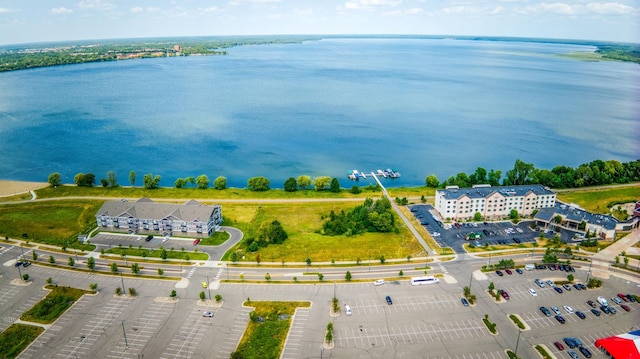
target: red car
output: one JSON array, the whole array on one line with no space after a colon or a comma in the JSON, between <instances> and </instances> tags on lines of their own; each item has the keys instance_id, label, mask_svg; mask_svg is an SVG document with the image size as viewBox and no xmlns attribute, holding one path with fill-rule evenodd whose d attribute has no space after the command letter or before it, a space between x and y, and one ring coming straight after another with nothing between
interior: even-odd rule
<instances>
[{"instance_id":1,"label":"red car","mask_svg":"<svg viewBox=\"0 0 640 359\"><path fill-rule=\"evenodd\" d=\"M564 350L564 348L563 344L557 341L555 342L554 343L554 344L558 350Z\"/></svg>"},{"instance_id":2,"label":"red car","mask_svg":"<svg viewBox=\"0 0 640 359\"><path fill-rule=\"evenodd\" d=\"M625 296L627 295L620 293L616 295L618 296L618 297L626 302L630 300Z\"/></svg>"},{"instance_id":3,"label":"red car","mask_svg":"<svg viewBox=\"0 0 640 359\"><path fill-rule=\"evenodd\" d=\"M621 305L621 306L625 311L629 312L630 310L629 306L628 306L624 304Z\"/></svg>"},{"instance_id":4,"label":"red car","mask_svg":"<svg viewBox=\"0 0 640 359\"><path fill-rule=\"evenodd\" d=\"M510 269L506 269L505 271L508 275L512 275L512 271Z\"/></svg>"},{"instance_id":5,"label":"red car","mask_svg":"<svg viewBox=\"0 0 640 359\"><path fill-rule=\"evenodd\" d=\"M200 239L196 239L195 241L194 239L193 245L198 245L200 243Z\"/></svg>"},{"instance_id":6,"label":"red car","mask_svg":"<svg viewBox=\"0 0 640 359\"><path fill-rule=\"evenodd\" d=\"M500 293L504 299L509 300L510 298L508 294L505 290L500 290L501 293Z\"/></svg>"}]
</instances>

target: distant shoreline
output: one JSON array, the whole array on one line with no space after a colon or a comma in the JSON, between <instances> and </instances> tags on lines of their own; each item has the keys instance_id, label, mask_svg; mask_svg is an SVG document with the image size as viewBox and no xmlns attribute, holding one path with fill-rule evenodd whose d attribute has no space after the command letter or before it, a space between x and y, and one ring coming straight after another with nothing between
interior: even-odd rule
<instances>
[{"instance_id":1,"label":"distant shoreline","mask_svg":"<svg viewBox=\"0 0 640 359\"><path fill-rule=\"evenodd\" d=\"M46 182L29 182L25 181L5 180L0 180L0 197L5 197L12 196L43 188L50 185Z\"/></svg>"}]
</instances>

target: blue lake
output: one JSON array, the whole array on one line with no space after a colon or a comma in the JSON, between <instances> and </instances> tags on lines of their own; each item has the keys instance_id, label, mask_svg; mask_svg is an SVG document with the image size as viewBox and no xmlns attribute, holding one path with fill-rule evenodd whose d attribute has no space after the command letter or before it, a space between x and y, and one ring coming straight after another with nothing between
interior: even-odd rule
<instances>
[{"instance_id":1,"label":"blue lake","mask_svg":"<svg viewBox=\"0 0 640 359\"><path fill-rule=\"evenodd\" d=\"M403 177L386 183L390 186L419 186L431 172L442 180L459 172L472 172L477 168L509 170L518 158L544 169L562 165L574 166L597 159L628 161L640 158L640 67L636 64L612 62L584 62L557 55L594 49L586 46L527 42L417 39L354 39L329 39L286 45L244 46L230 49L228 56L200 56L136 60L51 67L0 74L0 179L45 181L51 172L62 172L64 182L72 184L75 173L94 173L98 180L114 169L120 183L127 186L129 170L137 171L139 186L145 172L162 175L161 186L172 186L176 178L206 174L212 180L221 175L227 177L229 186L245 188L248 177L260 176L269 178L273 187L281 187L287 178L301 175L338 177L343 186L350 187L345 171L397 168Z\"/></svg>"}]
</instances>

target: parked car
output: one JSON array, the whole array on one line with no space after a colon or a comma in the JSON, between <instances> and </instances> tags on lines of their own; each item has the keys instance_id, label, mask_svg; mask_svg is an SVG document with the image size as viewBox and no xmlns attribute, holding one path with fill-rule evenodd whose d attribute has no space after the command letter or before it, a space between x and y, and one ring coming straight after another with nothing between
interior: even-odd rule
<instances>
[{"instance_id":1,"label":"parked car","mask_svg":"<svg viewBox=\"0 0 640 359\"><path fill-rule=\"evenodd\" d=\"M572 286L577 290L581 290L581 286L577 283Z\"/></svg>"},{"instance_id":2,"label":"parked car","mask_svg":"<svg viewBox=\"0 0 640 359\"><path fill-rule=\"evenodd\" d=\"M555 287L555 285L551 280L547 280L545 283L551 287Z\"/></svg>"},{"instance_id":3,"label":"parked car","mask_svg":"<svg viewBox=\"0 0 640 359\"><path fill-rule=\"evenodd\" d=\"M545 307L543 306L538 309L546 316L549 317L551 316L551 312Z\"/></svg>"},{"instance_id":4,"label":"parked car","mask_svg":"<svg viewBox=\"0 0 640 359\"><path fill-rule=\"evenodd\" d=\"M516 272L519 274L523 274L523 273L522 269L518 268L517 267Z\"/></svg>"},{"instance_id":5,"label":"parked car","mask_svg":"<svg viewBox=\"0 0 640 359\"><path fill-rule=\"evenodd\" d=\"M624 304L621 305L621 306L624 310L628 312L630 311L630 307L628 305Z\"/></svg>"},{"instance_id":6,"label":"parked car","mask_svg":"<svg viewBox=\"0 0 640 359\"><path fill-rule=\"evenodd\" d=\"M608 306L606 306L602 305L601 307L600 305L600 310L605 313L608 314L613 314L610 311Z\"/></svg>"},{"instance_id":7,"label":"parked car","mask_svg":"<svg viewBox=\"0 0 640 359\"><path fill-rule=\"evenodd\" d=\"M504 290L500 290L500 293L505 300L509 300L510 298L508 293Z\"/></svg>"},{"instance_id":8,"label":"parked car","mask_svg":"<svg viewBox=\"0 0 640 359\"><path fill-rule=\"evenodd\" d=\"M390 296L386 296L386 298L385 298L388 305L392 305L393 304L392 300Z\"/></svg>"},{"instance_id":9,"label":"parked car","mask_svg":"<svg viewBox=\"0 0 640 359\"><path fill-rule=\"evenodd\" d=\"M505 268L505 272L509 275L512 275L512 271L511 270L507 268L506 270Z\"/></svg>"},{"instance_id":10,"label":"parked car","mask_svg":"<svg viewBox=\"0 0 640 359\"><path fill-rule=\"evenodd\" d=\"M561 288L557 287L553 287L553 288L557 293L562 294L563 292L563 290Z\"/></svg>"},{"instance_id":11,"label":"parked car","mask_svg":"<svg viewBox=\"0 0 640 359\"><path fill-rule=\"evenodd\" d=\"M580 345L579 350L586 358L591 358L592 356L591 352L586 348Z\"/></svg>"},{"instance_id":12,"label":"parked car","mask_svg":"<svg viewBox=\"0 0 640 359\"><path fill-rule=\"evenodd\" d=\"M469 305L469 303L466 298L461 298L461 304L462 302L463 306L468 307Z\"/></svg>"},{"instance_id":13,"label":"parked car","mask_svg":"<svg viewBox=\"0 0 640 359\"><path fill-rule=\"evenodd\" d=\"M587 288L584 284L580 283L578 283L579 288L582 290L586 290Z\"/></svg>"},{"instance_id":14,"label":"parked car","mask_svg":"<svg viewBox=\"0 0 640 359\"><path fill-rule=\"evenodd\" d=\"M562 286L566 291L570 291L571 290L571 286L567 285L569 284L565 284Z\"/></svg>"},{"instance_id":15,"label":"parked car","mask_svg":"<svg viewBox=\"0 0 640 359\"><path fill-rule=\"evenodd\" d=\"M28 261L23 261L22 263L23 267L27 267L31 265L32 264Z\"/></svg>"},{"instance_id":16,"label":"parked car","mask_svg":"<svg viewBox=\"0 0 640 359\"><path fill-rule=\"evenodd\" d=\"M374 282L374 286L380 286L384 284L385 283L384 279L380 279L375 281Z\"/></svg>"},{"instance_id":17,"label":"parked car","mask_svg":"<svg viewBox=\"0 0 640 359\"><path fill-rule=\"evenodd\" d=\"M537 297L538 294L537 293L533 288L530 288L529 291L532 296Z\"/></svg>"},{"instance_id":18,"label":"parked car","mask_svg":"<svg viewBox=\"0 0 640 359\"><path fill-rule=\"evenodd\" d=\"M629 300L625 294L619 293L616 295L621 299L626 302L630 301Z\"/></svg>"},{"instance_id":19,"label":"parked car","mask_svg":"<svg viewBox=\"0 0 640 359\"><path fill-rule=\"evenodd\" d=\"M203 317L212 317L214 316L213 312L209 311L204 311L202 314Z\"/></svg>"},{"instance_id":20,"label":"parked car","mask_svg":"<svg viewBox=\"0 0 640 359\"><path fill-rule=\"evenodd\" d=\"M554 344L558 350L564 350L564 346L560 342L556 341L555 343L554 341Z\"/></svg>"},{"instance_id":21,"label":"parked car","mask_svg":"<svg viewBox=\"0 0 640 359\"><path fill-rule=\"evenodd\" d=\"M199 238L197 240L196 238L193 242L193 245L197 245L199 244L201 240Z\"/></svg>"},{"instance_id":22,"label":"parked car","mask_svg":"<svg viewBox=\"0 0 640 359\"><path fill-rule=\"evenodd\" d=\"M593 308L596 308L597 306L597 304L591 300L589 300L588 299L587 304Z\"/></svg>"},{"instance_id":23,"label":"parked car","mask_svg":"<svg viewBox=\"0 0 640 359\"><path fill-rule=\"evenodd\" d=\"M571 314L572 313L574 312L573 308L567 305L564 305L563 307L566 312Z\"/></svg>"},{"instance_id":24,"label":"parked car","mask_svg":"<svg viewBox=\"0 0 640 359\"><path fill-rule=\"evenodd\" d=\"M571 339L575 342L578 347L583 345L583 344L579 338L575 337L571 337Z\"/></svg>"},{"instance_id":25,"label":"parked car","mask_svg":"<svg viewBox=\"0 0 640 359\"><path fill-rule=\"evenodd\" d=\"M555 306L551 306L551 309L555 314L560 315L561 313L559 309Z\"/></svg>"},{"instance_id":26,"label":"parked car","mask_svg":"<svg viewBox=\"0 0 640 359\"><path fill-rule=\"evenodd\" d=\"M630 302L636 302L636 301L635 297L631 294L626 294L626 296Z\"/></svg>"},{"instance_id":27,"label":"parked car","mask_svg":"<svg viewBox=\"0 0 640 359\"><path fill-rule=\"evenodd\" d=\"M569 350L568 353L571 357L573 359L579 359L579 358L578 354L571 350Z\"/></svg>"},{"instance_id":28,"label":"parked car","mask_svg":"<svg viewBox=\"0 0 640 359\"><path fill-rule=\"evenodd\" d=\"M18 267L22 265L22 261L18 260L15 262L15 267Z\"/></svg>"},{"instance_id":29,"label":"parked car","mask_svg":"<svg viewBox=\"0 0 640 359\"><path fill-rule=\"evenodd\" d=\"M616 314L617 312L617 310L613 307L609 306L608 308L610 312L610 314Z\"/></svg>"},{"instance_id":30,"label":"parked car","mask_svg":"<svg viewBox=\"0 0 640 359\"><path fill-rule=\"evenodd\" d=\"M618 304L622 304L622 300L620 298L616 297L612 297L611 300Z\"/></svg>"},{"instance_id":31,"label":"parked car","mask_svg":"<svg viewBox=\"0 0 640 359\"><path fill-rule=\"evenodd\" d=\"M540 288L544 288L545 286L545 284L541 281L539 279L535 279L534 281Z\"/></svg>"},{"instance_id":32,"label":"parked car","mask_svg":"<svg viewBox=\"0 0 640 359\"><path fill-rule=\"evenodd\" d=\"M147 242L152 240L153 239L153 235L149 235L145 238L145 242L146 240Z\"/></svg>"},{"instance_id":33,"label":"parked car","mask_svg":"<svg viewBox=\"0 0 640 359\"><path fill-rule=\"evenodd\" d=\"M567 345L570 349L574 348L578 345L577 344L572 338L566 337L562 339Z\"/></svg>"},{"instance_id":34,"label":"parked car","mask_svg":"<svg viewBox=\"0 0 640 359\"><path fill-rule=\"evenodd\" d=\"M556 314L555 319L562 324L565 324L566 322L566 321L561 315L557 315Z\"/></svg>"},{"instance_id":35,"label":"parked car","mask_svg":"<svg viewBox=\"0 0 640 359\"><path fill-rule=\"evenodd\" d=\"M584 320L585 318L586 320L586 315L582 312L580 311L576 311L575 313L579 318Z\"/></svg>"},{"instance_id":36,"label":"parked car","mask_svg":"<svg viewBox=\"0 0 640 359\"><path fill-rule=\"evenodd\" d=\"M598 317L601 315L601 312L596 309L592 308L591 311L592 313Z\"/></svg>"},{"instance_id":37,"label":"parked car","mask_svg":"<svg viewBox=\"0 0 640 359\"><path fill-rule=\"evenodd\" d=\"M499 276L503 276L504 274L503 275L502 271L498 270L497 269L495 273Z\"/></svg>"}]
</instances>

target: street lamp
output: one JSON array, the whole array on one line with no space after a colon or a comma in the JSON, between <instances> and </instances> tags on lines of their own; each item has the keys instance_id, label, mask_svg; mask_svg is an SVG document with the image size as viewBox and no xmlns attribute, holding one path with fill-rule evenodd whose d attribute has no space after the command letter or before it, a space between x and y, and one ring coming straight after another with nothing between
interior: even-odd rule
<instances>
[{"instance_id":1,"label":"street lamp","mask_svg":"<svg viewBox=\"0 0 640 359\"><path fill-rule=\"evenodd\" d=\"M19 272L19 277L22 282L23 279L20 268L21 264L17 266L17 268Z\"/></svg>"},{"instance_id":2,"label":"street lamp","mask_svg":"<svg viewBox=\"0 0 640 359\"><path fill-rule=\"evenodd\" d=\"M123 333L125 341L125 344L128 349L129 346L128 345L127 336L126 338L126 333L124 325L124 321L126 320L122 320L121 323L122 323Z\"/></svg>"},{"instance_id":3,"label":"street lamp","mask_svg":"<svg viewBox=\"0 0 640 359\"><path fill-rule=\"evenodd\" d=\"M206 276L207 282L207 287L209 295L209 300L211 300L211 295L209 282L209 278L210 277Z\"/></svg>"},{"instance_id":4,"label":"street lamp","mask_svg":"<svg viewBox=\"0 0 640 359\"><path fill-rule=\"evenodd\" d=\"M520 335L522 331L520 330L519 329L518 334L515 350L514 355L516 358L517 359L517 353L519 341Z\"/></svg>"},{"instance_id":5,"label":"street lamp","mask_svg":"<svg viewBox=\"0 0 640 359\"><path fill-rule=\"evenodd\" d=\"M125 292L125 287L123 279L123 277L122 273L120 273L122 285L122 287L123 295Z\"/></svg>"}]
</instances>

